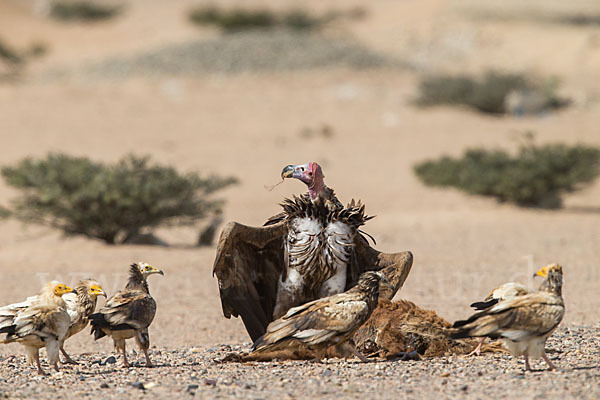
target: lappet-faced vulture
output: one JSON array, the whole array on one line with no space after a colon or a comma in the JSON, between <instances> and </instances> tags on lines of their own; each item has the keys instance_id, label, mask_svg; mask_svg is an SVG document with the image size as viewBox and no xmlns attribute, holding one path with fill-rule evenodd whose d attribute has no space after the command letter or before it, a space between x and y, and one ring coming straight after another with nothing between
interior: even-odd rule
<instances>
[{"instance_id":1,"label":"lappet-faced vulture","mask_svg":"<svg viewBox=\"0 0 600 400\"><path fill-rule=\"evenodd\" d=\"M308 185L308 193L282 201L283 212L271 218L261 227L253 227L231 222L226 225L220 236L213 272L218 280L223 312L227 318L240 316L253 342L264 334L269 323L285 314L290 308L324 297L343 292L357 284L359 275L365 271L382 270L390 284L381 287L380 298L391 299L402 286L412 266L412 255L409 251L387 254L371 248L359 228L372 217L366 216L364 204L353 200L345 207L336 197L334 191L325 185L322 169L316 162L306 164L286 166L282 172L282 178L296 178Z\"/></svg>"}]
</instances>

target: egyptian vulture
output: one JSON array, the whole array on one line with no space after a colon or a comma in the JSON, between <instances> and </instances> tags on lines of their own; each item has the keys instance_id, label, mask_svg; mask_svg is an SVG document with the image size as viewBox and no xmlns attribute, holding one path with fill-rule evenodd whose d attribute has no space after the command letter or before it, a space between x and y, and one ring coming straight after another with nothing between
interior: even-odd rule
<instances>
[{"instance_id":1,"label":"egyptian vulture","mask_svg":"<svg viewBox=\"0 0 600 400\"><path fill-rule=\"evenodd\" d=\"M537 358L543 358L548 365L550 369L556 369L545 353L545 342L562 320L565 310L562 295L562 267L556 263L541 268L535 275L546 277L537 292L499 301L494 305L473 315L469 319L455 322L454 327L459 328L458 332L452 335L453 338L480 337L500 338L509 351L515 356L524 355L526 370L531 370L528 357Z\"/></svg>"},{"instance_id":2,"label":"egyptian vulture","mask_svg":"<svg viewBox=\"0 0 600 400\"><path fill-rule=\"evenodd\" d=\"M274 358L315 358L319 359L325 356L329 347L334 346L337 353L346 357L351 354L358 356L362 362L370 361L357 351L351 340L354 333L369 317L377 304L380 281L386 282L385 275L381 272L365 272L360 277L357 284L346 292L333 295L310 302L300 306L291 308L285 315L269 324L265 334L255 341L251 352L242 359L247 360L270 360Z\"/></svg>"},{"instance_id":3,"label":"egyptian vulture","mask_svg":"<svg viewBox=\"0 0 600 400\"><path fill-rule=\"evenodd\" d=\"M480 311L488 309L498 303L499 301L506 300L516 297L532 293L530 289L520 283L510 282L498 287L492 290L488 296L482 301L472 303L470 306L476 310ZM482 336L476 348L470 353L467 355L480 355L482 346L486 338Z\"/></svg>"},{"instance_id":4,"label":"egyptian vulture","mask_svg":"<svg viewBox=\"0 0 600 400\"><path fill-rule=\"evenodd\" d=\"M156 309L156 302L149 293L147 281L148 276L154 274L165 275L162 271L142 261L131 265L129 271L129 280L124 290L120 291L108 300L99 312L90 315L91 331L94 335L94 341L107 335L111 336L114 342L115 349L123 353L123 367L131 366L127 361L125 340L135 337L136 341L144 353L147 367L153 367L148 352L150 343L148 329L155 315Z\"/></svg>"},{"instance_id":5,"label":"egyptian vulture","mask_svg":"<svg viewBox=\"0 0 600 400\"><path fill-rule=\"evenodd\" d=\"M70 319L70 326L66 336L65 340L80 332L87 326L89 321L88 317L95 311L98 296L102 296L106 297L106 294L99 283L92 279L86 279L78 282L75 288L76 293L68 293L63 296ZM65 358L65 363L78 364L68 354L64 349L64 339L60 345L60 349Z\"/></svg>"},{"instance_id":6,"label":"egyptian vulture","mask_svg":"<svg viewBox=\"0 0 600 400\"><path fill-rule=\"evenodd\" d=\"M391 286L382 291L381 296L390 299L403 284L412 266L412 254L408 252L389 254L381 253L370 247L359 229L370 217L366 215L364 205L353 200L345 207L336 197L334 191L325 185L322 169L316 162L306 164L286 166L281 173L282 178L296 178L307 185L309 193L284 200L282 204L283 212L269 219L263 227L252 227L233 222L226 225L220 236L213 272L218 280L223 313L227 318L240 316L253 342L265 333L267 325L272 321L283 316L290 308L324 297L343 292L356 284L361 273L370 270L383 270Z\"/></svg>"},{"instance_id":7,"label":"egyptian vulture","mask_svg":"<svg viewBox=\"0 0 600 400\"><path fill-rule=\"evenodd\" d=\"M71 288L64 284L53 281L45 286L39 296L38 300L15 311L13 306L3 307L0 311L0 334L6 334L5 339L0 341L0 343L9 343L18 342L26 348L28 361L31 364L36 363L39 375L46 375L41 367L39 357L39 349L45 346L49 362L58 372L59 350L60 344L66 337L70 324L70 319L66 309L66 305L62 297L66 293L75 292Z\"/></svg>"},{"instance_id":8,"label":"egyptian vulture","mask_svg":"<svg viewBox=\"0 0 600 400\"><path fill-rule=\"evenodd\" d=\"M65 357L65 363L76 364L78 363L70 358L64 349L64 341L84 329L88 322L88 317L95 309L98 295L107 296L98 282L92 279L86 279L78 282L75 286L75 291L63 294L62 298L66 305L66 309L70 319L70 327L65 337L60 344L60 350ZM40 299L40 295L28 297L24 302L13 304L0 308L0 321L3 317L16 316L17 313L30 306L39 303Z\"/></svg>"}]
</instances>

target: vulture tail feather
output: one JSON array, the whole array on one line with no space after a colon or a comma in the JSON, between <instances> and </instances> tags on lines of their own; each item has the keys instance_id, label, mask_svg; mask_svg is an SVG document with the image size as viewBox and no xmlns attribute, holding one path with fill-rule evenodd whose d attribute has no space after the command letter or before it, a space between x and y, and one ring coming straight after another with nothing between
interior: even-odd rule
<instances>
[{"instance_id":1,"label":"vulture tail feather","mask_svg":"<svg viewBox=\"0 0 600 400\"><path fill-rule=\"evenodd\" d=\"M474 308L477 310L484 310L498 303L500 299L492 299L488 301L475 302L470 305L470 307Z\"/></svg>"}]
</instances>

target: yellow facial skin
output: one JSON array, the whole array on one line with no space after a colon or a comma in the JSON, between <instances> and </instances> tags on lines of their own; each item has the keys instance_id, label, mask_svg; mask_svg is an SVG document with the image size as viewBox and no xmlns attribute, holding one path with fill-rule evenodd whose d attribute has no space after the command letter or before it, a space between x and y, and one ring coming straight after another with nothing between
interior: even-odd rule
<instances>
[{"instance_id":1,"label":"yellow facial skin","mask_svg":"<svg viewBox=\"0 0 600 400\"><path fill-rule=\"evenodd\" d=\"M61 283L62 284L57 284L54 289L54 293L55 295L60 297L61 296L64 294L73 292L74 290L66 285Z\"/></svg>"},{"instance_id":2,"label":"yellow facial skin","mask_svg":"<svg viewBox=\"0 0 600 400\"><path fill-rule=\"evenodd\" d=\"M164 276L164 272L163 271L145 263L141 264L140 263L140 268L143 275L147 277L148 276L152 274L159 274Z\"/></svg>"},{"instance_id":3,"label":"yellow facial skin","mask_svg":"<svg viewBox=\"0 0 600 400\"><path fill-rule=\"evenodd\" d=\"M102 296L107 297L106 293L104 291L101 286L97 285L92 285L89 289L89 294L93 296Z\"/></svg>"},{"instance_id":4,"label":"yellow facial skin","mask_svg":"<svg viewBox=\"0 0 600 400\"><path fill-rule=\"evenodd\" d=\"M535 274L537 276L543 277L547 277L549 272L553 270L562 270L562 267L558 264L550 264L545 266L538 270Z\"/></svg>"}]
</instances>

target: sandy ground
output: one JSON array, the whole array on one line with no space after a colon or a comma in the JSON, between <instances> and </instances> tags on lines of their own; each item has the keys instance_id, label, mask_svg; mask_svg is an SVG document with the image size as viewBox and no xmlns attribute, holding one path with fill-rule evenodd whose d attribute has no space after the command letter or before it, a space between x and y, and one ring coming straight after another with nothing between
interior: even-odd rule
<instances>
[{"instance_id":1,"label":"sandy ground","mask_svg":"<svg viewBox=\"0 0 600 400\"><path fill-rule=\"evenodd\" d=\"M129 1L128 11L116 20L90 27L54 22L31 13L32 2L5 0L0 6L0 38L21 48L41 39L49 45L49 55L30 65L28 78L16 83L0 82L0 165L8 165L26 156L40 156L55 150L111 162L130 152L151 155L154 160L181 168L237 176L242 183L221 193L226 202L225 219L256 226L275 213L282 198L305 190L299 182L287 182L268 192L263 186L276 183L283 165L318 160L342 202L359 197L376 216L365 229L376 238L379 251L411 250L415 257L414 268L399 295L452 320L468 315L469 303L484 296L494 286L514 279L533 286L532 272L544 263L559 262L564 266L566 314L560 338L550 346L569 349L555 357L568 372L520 374L523 365L508 357L483 356L476 360L446 359L416 363L328 364L285 363L250 366L214 363L226 345L247 347L249 340L240 321L222 318L216 283L211 274L214 249L193 247L199 228L161 229L156 233L172 247L112 246L84 238L65 238L51 229L8 221L0 222L0 304L17 301L37 292L44 281L60 278L70 283L85 276L96 276L110 294L124 286L126 269L132 261L144 260L165 270L165 277L150 277L150 287L159 307L150 334L161 369L107 372L87 365L112 353L108 339L94 343L85 332L70 340L66 347L74 354L89 353L76 371L68 367L62 376L30 381L28 390L15 390L31 370L21 365L22 351L16 344L0 347L0 371L4 380L0 379L0 395L31 397L46 393L47 383L58 390L51 397L76 397L66 389L72 383L97 391L104 376L125 376L110 382L110 396L141 396L131 382L155 382L145 395L184 394L188 384L201 386L188 391L212 397L335 397L335 385L322 389L335 376L345 397L411 397L514 397L523 390L526 396L598 398L600 356L598 352L600 261L600 182L566 197L565 208L557 212L522 209L453 191L423 187L412 173L413 163L442 154L458 155L466 148L480 146L516 149L521 133L533 130L539 143L555 142L600 144L600 32L597 27L554 24L542 19L534 1L525 14L517 1L504 2L501 10L491 2L450 1L360 2L306 2L315 11L363 5L367 11L366 19L333 27L334 31L407 61L413 68L362 70L339 68L265 74L206 74L152 78L40 81L32 78L55 67L77 68L86 63L188 40L217 37L218 32L188 26L184 12L197 2ZM529 71L560 76L564 93L575 100L573 106L556 114L518 119L483 116L460 108L417 109L411 105L420 73L443 70L480 70L485 67ZM571 9L551 0L542 14L600 12L593 2L571 2ZM0 181L0 204L6 204L16 193ZM331 126L332 137L304 134ZM476 370L485 367L486 374L479 380ZM261 2L282 7L290 2Z\"/></svg>"}]
</instances>

